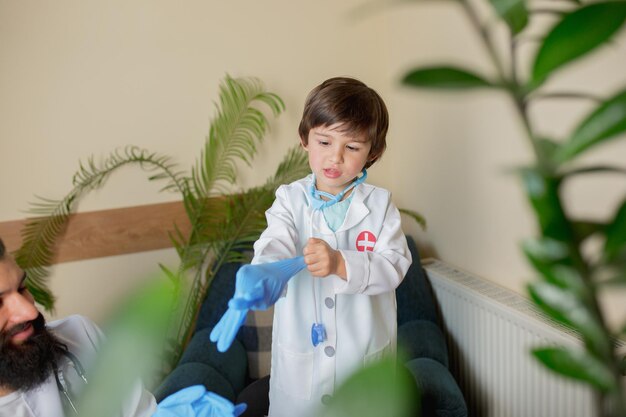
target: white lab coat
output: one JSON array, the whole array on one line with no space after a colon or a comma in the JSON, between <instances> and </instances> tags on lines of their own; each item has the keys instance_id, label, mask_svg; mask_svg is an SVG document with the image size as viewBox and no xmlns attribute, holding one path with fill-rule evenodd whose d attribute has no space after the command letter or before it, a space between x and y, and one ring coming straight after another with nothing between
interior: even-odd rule
<instances>
[{"instance_id":1,"label":"white lab coat","mask_svg":"<svg viewBox=\"0 0 626 417\"><path fill-rule=\"evenodd\" d=\"M303 248L311 236L325 240L332 248L340 250L346 262L347 281L333 275L323 278L315 278L305 269L289 281L285 295L278 300L274 308L270 389L270 417L299 416L308 415L328 400L343 381L361 366L384 356L395 354L397 330L395 289L401 282L411 263L411 256L402 230L399 212L391 201L389 191L363 183L353 189L352 200L342 225L334 233L327 225L321 212L312 210L309 201L309 189L312 179L312 175L278 189L275 202L266 213L268 226L254 246L255 252L253 263L263 263L302 255ZM325 327L328 339L314 348L311 341L311 327L316 319L316 309L318 319Z\"/></svg>"},{"instance_id":2,"label":"white lab coat","mask_svg":"<svg viewBox=\"0 0 626 417\"><path fill-rule=\"evenodd\" d=\"M64 417L62 396L58 389L54 375L51 375L43 385L26 392L17 391L0 398L0 417ZM95 324L83 316L73 315L61 320L52 322L47 325L48 329L63 343L67 345L69 351L76 355L82 366L87 367L94 359L98 347L104 340L102 332ZM126 417L150 417L156 408L156 401L152 395L137 384L129 401L125 404L121 416ZM74 402L80 390L84 387L84 383L77 374L69 358L63 357L58 366L66 380ZM72 417L71 413L65 417Z\"/></svg>"}]
</instances>

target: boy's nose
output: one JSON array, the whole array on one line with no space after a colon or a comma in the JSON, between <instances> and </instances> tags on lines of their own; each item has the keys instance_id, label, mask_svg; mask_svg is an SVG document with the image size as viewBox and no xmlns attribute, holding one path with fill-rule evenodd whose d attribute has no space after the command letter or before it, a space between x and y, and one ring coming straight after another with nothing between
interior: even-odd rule
<instances>
[{"instance_id":1,"label":"boy's nose","mask_svg":"<svg viewBox=\"0 0 626 417\"><path fill-rule=\"evenodd\" d=\"M331 161L335 163L338 163L343 162L343 151L341 148L333 150L331 157Z\"/></svg>"}]
</instances>

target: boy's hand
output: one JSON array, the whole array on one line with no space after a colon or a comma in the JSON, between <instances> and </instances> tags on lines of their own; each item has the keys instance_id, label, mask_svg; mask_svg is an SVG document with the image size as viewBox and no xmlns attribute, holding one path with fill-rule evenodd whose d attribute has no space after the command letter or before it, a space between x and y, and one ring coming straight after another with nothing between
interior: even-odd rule
<instances>
[{"instance_id":1,"label":"boy's hand","mask_svg":"<svg viewBox=\"0 0 626 417\"><path fill-rule=\"evenodd\" d=\"M304 259L308 269L311 274L316 277L325 277L329 275L334 274L345 280L347 279L347 275L345 265L345 260L339 251L333 249L323 240L315 238L310 238L303 250Z\"/></svg>"}]
</instances>

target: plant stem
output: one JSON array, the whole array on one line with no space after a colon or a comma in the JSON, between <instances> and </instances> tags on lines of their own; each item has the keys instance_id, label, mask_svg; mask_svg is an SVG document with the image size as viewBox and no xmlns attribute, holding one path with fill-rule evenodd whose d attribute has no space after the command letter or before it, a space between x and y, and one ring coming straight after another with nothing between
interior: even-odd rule
<instances>
[{"instance_id":1,"label":"plant stem","mask_svg":"<svg viewBox=\"0 0 626 417\"><path fill-rule=\"evenodd\" d=\"M520 114L523 125L534 153L542 169L549 170L549 165L542 153L530 124L527 112L526 104L523 96L520 92L521 88L516 77L516 69L512 68L516 65L516 59L514 56L516 52L514 46L515 40L511 40L511 71L513 75L511 80L507 80L502 64L486 30L481 24L478 15L471 5L469 0L462 0L460 3L468 16L469 20L479 34L490 57L496 69L500 83L507 90Z\"/></svg>"},{"instance_id":2,"label":"plant stem","mask_svg":"<svg viewBox=\"0 0 626 417\"><path fill-rule=\"evenodd\" d=\"M527 101L541 99L584 99L593 101L600 104L603 100L602 98L589 94L585 93L567 92L554 92L552 93L540 93L532 95L527 97Z\"/></svg>"},{"instance_id":3,"label":"plant stem","mask_svg":"<svg viewBox=\"0 0 626 417\"><path fill-rule=\"evenodd\" d=\"M564 10L548 9L536 8L534 9L530 9L529 8L528 13L533 15L542 14L550 15L560 17L569 12L570 11Z\"/></svg>"},{"instance_id":4,"label":"plant stem","mask_svg":"<svg viewBox=\"0 0 626 417\"><path fill-rule=\"evenodd\" d=\"M517 53L518 41L515 37L511 36L509 44L510 44L510 48L511 70L511 78L513 85L519 85L518 75L517 70Z\"/></svg>"},{"instance_id":5,"label":"plant stem","mask_svg":"<svg viewBox=\"0 0 626 417\"><path fill-rule=\"evenodd\" d=\"M485 28L481 23L477 13L471 5L469 0L461 0L460 3L468 16L470 22L474 27L480 36L495 67L499 78L498 83L503 85L507 85L504 69L496 52L495 48L490 39L489 34Z\"/></svg>"}]
</instances>

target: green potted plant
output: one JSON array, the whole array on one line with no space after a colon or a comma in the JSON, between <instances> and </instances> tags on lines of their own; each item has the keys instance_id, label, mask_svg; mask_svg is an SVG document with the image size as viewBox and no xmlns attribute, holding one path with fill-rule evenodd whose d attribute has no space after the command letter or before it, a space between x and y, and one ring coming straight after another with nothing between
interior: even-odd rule
<instances>
[{"instance_id":1,"label":"green potted plant","mask_svg":"<svg viewBox=\"0 0 626 417\"><path fill-rule=\"evenodd\" d=\"M38 216L28 220L22 232L23 244L15 254L16 260L29 274L27 284L36 301L50 311L54 305L54 297L46 285L55 241L60 238L71 213L75 211L81 198L90 192L104 186L109 176L123 166L135 166L150 173L149 180L164 182L163 191L173 191L180 194L191 226L191 233L187 236L177 230L171 237L180 259L177 270L163 269L183 293L175 316L171 318L170 333L171 341L164 366L165 372L177 362L185 344L193 330L197 311L203 301L215 272L225 263L243 259L243 252L250 248L265 226L264 212L272 204L276 187L302 177L310 171L305 153L297 146L288 152L274 174L261 186L236 193L227 191L237 182L237 161L250 165L259 145L268 129L269 121L263 110L269 110L276 117L284 110L284 104L276 94L266 91L261 81L254 78L232 78L227 75L221 84L217 113L211 122L209 132L199 158L188 173L181 171L172 158L132 146L113 152L98 163L92 158L81 165L73 178L73 189L61 200L40 198L29 211Z\"/></svg>"},{"instance_id":2,"label":"green potted plant","mask_svg":"<svg viewBox=\"0 0 626 417\"><path fill-rule=\"evenodd\" d=\"M607 286L626 286L626 198L622 197L622 202L612 217L601 221L573 217L568 211L562 193L564 183L592 174L626 172L626 168L604 165L580 166L580 157L593 148L624 136L626 129L626 86L609 97L601 99L567 136L562 138L544 137L527 110L531 102L555 97L573 99L596 99L574 90L556 94L546 92L545 81L555 77L563 67L586 56L615 35L626 21L626 1L614 1L591 3L574 0L551 4L537 11L524 0L489 0L501 25L481 21L476 4L467 0L457 0L460 6L477 32L488 53L496 75L490 78L470 69L444 64L414 68L404 75L402 82L409 87L448 90L498 89L509 96L523 124L527 138L534 152L534 163L518 170L539 227L539 236L522 243L523 251L541 279L527 285L531 298L549 316L577 331L584 342L580 349L549 347L533 349L533 356L556 373L588 383L597 393L597 415L602 416L626 416L626 400L623 394L625 363L614 347L614 339L626 336L626 322L617 330L610 329L603 314L598 293ZM541 38L527 77L521 77L518 45L529 40L524 31L530 21L540 13L553 15L556 21ZM509 50L506 58L497 52L495 30L504 25L507 29ZM604 242L593 254L582 250L589 238L600 236Z\"/></svg>"}]
</instances>

